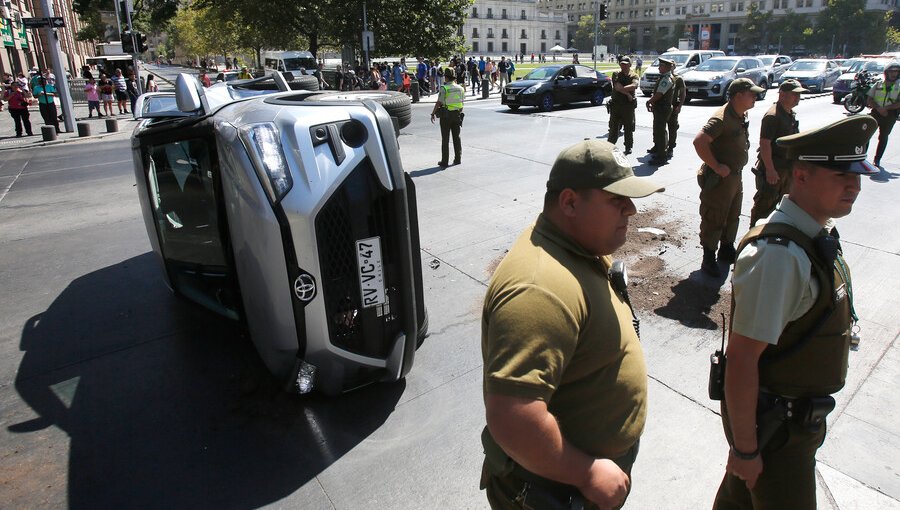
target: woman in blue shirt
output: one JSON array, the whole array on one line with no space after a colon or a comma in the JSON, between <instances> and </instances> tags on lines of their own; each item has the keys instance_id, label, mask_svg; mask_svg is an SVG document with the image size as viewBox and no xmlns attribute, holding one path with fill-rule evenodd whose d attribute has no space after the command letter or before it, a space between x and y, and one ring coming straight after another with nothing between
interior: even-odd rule
<instances>
[{"instance_id":1,"label":"woman in blue shirt","mask_svg":"<svg viewBox=\"0 0 900 510\"><path fill-rule=\"evenodd\" d=\"M60 134L59 121L54 98L57 94L57 90L54 85L47 83L45 77L41 76L37 81L37 85L32 89L32 96L38 99L40 113L45 125L50 125L55 127L57 134Z\"/></svg>"}]
</instances>

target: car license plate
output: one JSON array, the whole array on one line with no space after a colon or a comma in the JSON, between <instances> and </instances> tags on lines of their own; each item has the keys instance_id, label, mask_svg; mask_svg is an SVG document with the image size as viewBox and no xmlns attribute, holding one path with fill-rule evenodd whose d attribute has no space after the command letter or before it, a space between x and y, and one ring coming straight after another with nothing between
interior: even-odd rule
<instances>
[{"instance_id":1,"label":"car license plate","mask_svg":"<svg viewBox=\"0 0 900 510\"><path fill-rule=\"evenodd\" d=\"M380 240L378 236L356 241L356 250L358 265L358 275L360 284L362 307L367 308L377 306L385 303L385 290Z\"/></svg>"},{"instance_id":2,"label":"car license plate","mask_svg":"<svg viewBox=\"0 0 900 510\"><path fill-rule=\"evenodd\" d=\"M512 101L516 100L516 94L507 94L506 97L507 100L512 100Z\"/></svg>"},{"instance_id":3,"label":"car license plate","mask_svg":"<svg viewBox=\"0 0 900 510\"><path fill-rule=\"evenodd\" d=\"M695 87L693 88L688 88L687 91L690 92L698 92L699 89Z\"/></svg>"}]
</instances>

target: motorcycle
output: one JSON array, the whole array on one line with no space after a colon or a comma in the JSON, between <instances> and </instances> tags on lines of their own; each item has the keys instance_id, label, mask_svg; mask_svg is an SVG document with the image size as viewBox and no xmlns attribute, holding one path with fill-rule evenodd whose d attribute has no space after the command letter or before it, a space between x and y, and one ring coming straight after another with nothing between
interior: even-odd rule
<instances>
[{"instance_id":1,"label":"motorcycle","mask_svg":"<svg viewBox=\"0 0 900 510\"><path fill-rule=\"evenodd\" d=\"M852 115L861 112L867 104L868 93L874 84L878 81L876 76L866 71L861 71L856 74L852 83L850 92L842 101L844 108Z\"/></svg>"}]
</instances>

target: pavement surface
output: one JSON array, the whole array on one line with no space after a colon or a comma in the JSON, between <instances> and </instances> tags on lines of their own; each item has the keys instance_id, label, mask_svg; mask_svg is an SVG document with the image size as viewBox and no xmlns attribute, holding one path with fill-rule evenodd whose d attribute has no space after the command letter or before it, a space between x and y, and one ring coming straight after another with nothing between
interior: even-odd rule
<instances>
[{"instance_id":1,"label":"pavement surface","mask_svg":"<svg viewBox=\"0 0 900 510\"><path fill-rule=\"evenodd\" d=\"M172 295L164 285L152 254L136 197L128 133L101 139L6 151L0 155L0 437L0 500L4 508L217 508L390 509L488 508L477 487L482 457L479 435L484 423L481 387L480 308L490 273L515 238L538 215L549 167L561 149L583 138L606 136L606 109L574 104L545 114L524 108L513 114L495 99L467 101L462 165L438 169L440 130L428 121L431 104L413 104L413 121L399 136L404 166L417 183L426 301L430 311L430 336L417 353L415 366L404 381L367 387L335 399L288 396L270 379L241 328ZM666 192L636 202L641 213L667 227L668 241L647 239L644 259L660 259L658 270L675 278L673 301L685 292L702 293L705 303L690 318L640 306L642 339L649 370L650 409L626 509L690 510L710 507L728 456L717 406L705 397L709 355L719 344L721 331L709 310L727 291L728 279L710 280L699 273L697 159L690 142L716 105L693 102L683 110L675 159L660 168L648 166L643 152L652 144L649 113L639 107L634 160L637 175L651 175L667 187ZM848 380L828 421L829 435L817 456L818 502L821 509L900 509L900 344L900 314L896 291L900 286L900 237L895 236L899 143L891 141L882 173L867 179L852 214L838 222L853 277L862 344L851 356ZM825 97L811 97L797 107L801 128L809 129L843 117L843 110ZM751 113L751 144L757 147L760 117L777 95L772 91ZM746 232L753 182L748 166L744 171L745 191L741 233Z\"/></svg>"}]
</instances>

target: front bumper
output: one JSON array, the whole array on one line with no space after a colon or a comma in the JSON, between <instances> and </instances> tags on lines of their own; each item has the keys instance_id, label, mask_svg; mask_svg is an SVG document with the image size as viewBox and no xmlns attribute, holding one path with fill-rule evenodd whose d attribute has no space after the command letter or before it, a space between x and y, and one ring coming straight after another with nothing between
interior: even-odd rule
<instances>
[{"instance_id":1,"label":"front bumper","mask_svg":"<svg viewBox=\"0 0 900 510\"><path fill-rule=\"evenodd\" d=\"M687 96L692 99L718 99L723 97L726 89L725 82L691 81L686 81L685 84Z\"/></svg>"},{"instance_id":2,"label":"front bumper","mask_svg":"<svg viewBox=\"0 0 900 510\"><path fill-rule=\"evenodd\" d=\"M641 78L639 84L642 93L647 94L651 94L656 83L659 79L659 75L652 73L645 73Z\"/></svg>"},{"instance_id":3,"label":"front bumper","mask_svg":"<svg viewBox=\"0 0 900 510\"><path fill-rule=\"evenodd\" d=\"M528 106L538 106L540 103L541 92L526 94L523 92L527 89L517 89L506 87L503 91L501 98L501 105Z\"/></svg>"}]
</instances>

